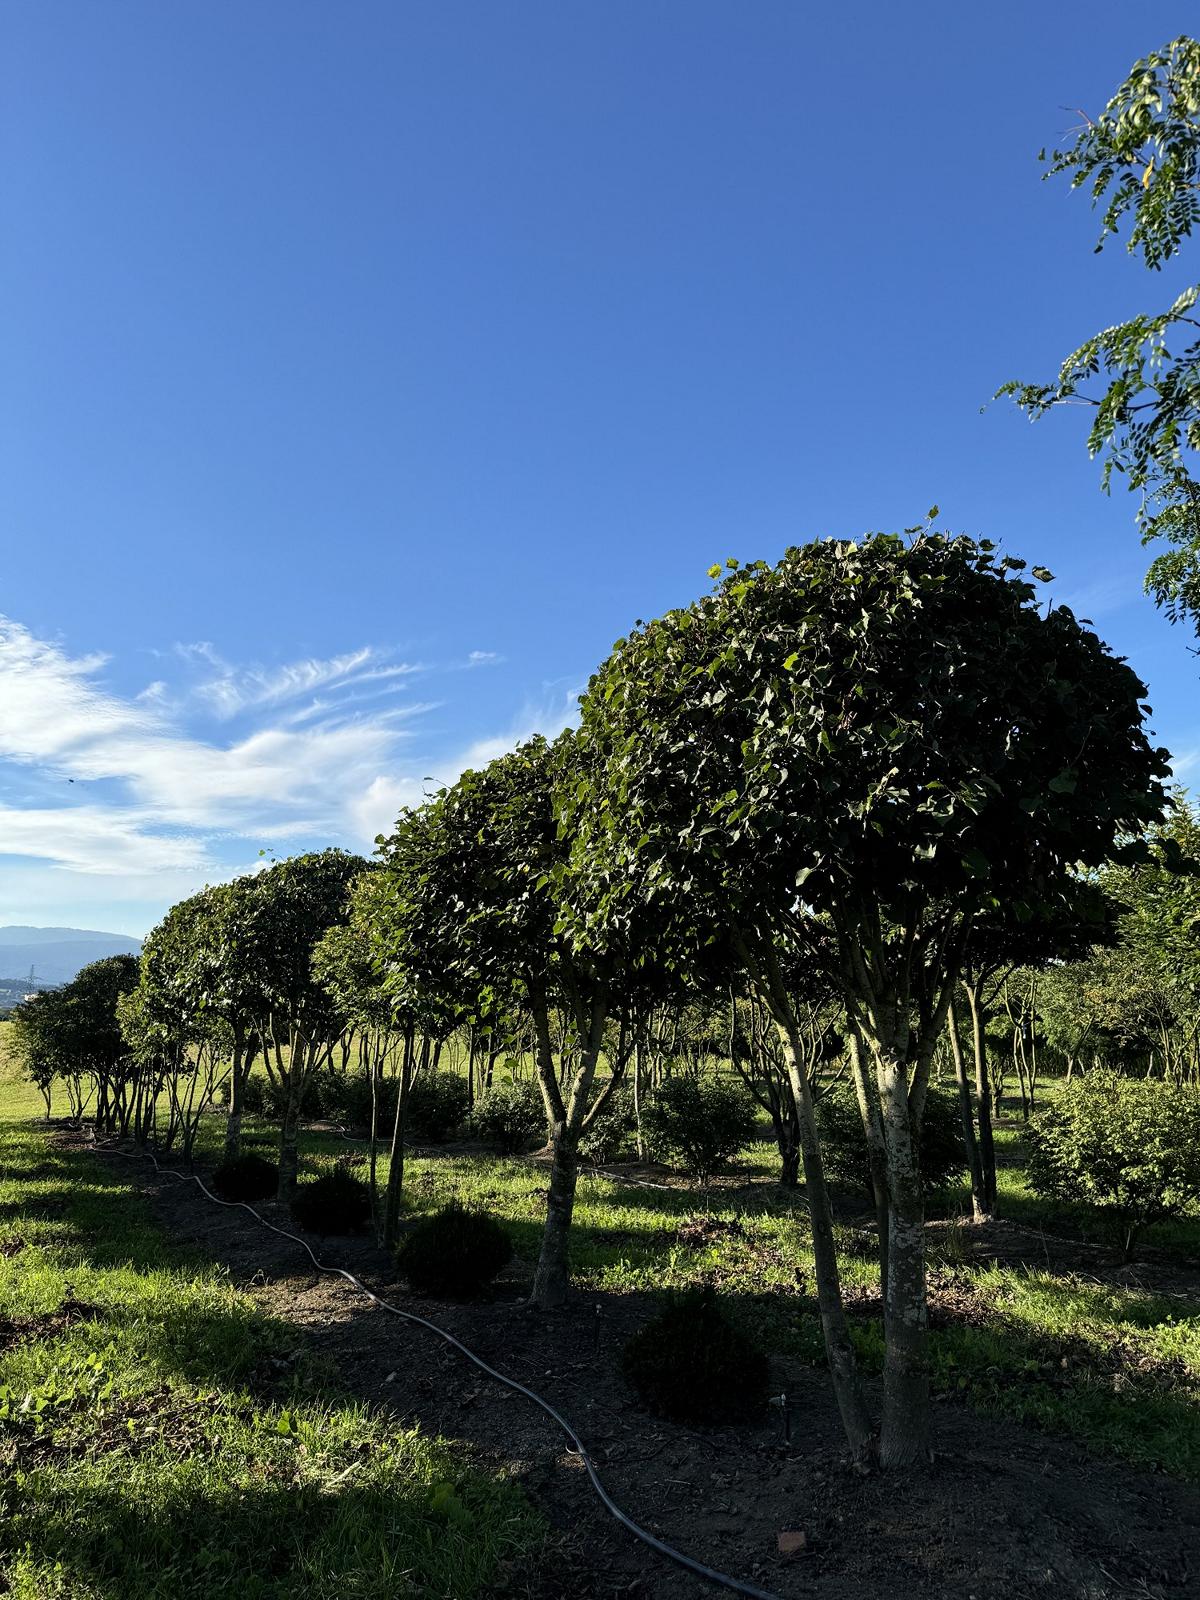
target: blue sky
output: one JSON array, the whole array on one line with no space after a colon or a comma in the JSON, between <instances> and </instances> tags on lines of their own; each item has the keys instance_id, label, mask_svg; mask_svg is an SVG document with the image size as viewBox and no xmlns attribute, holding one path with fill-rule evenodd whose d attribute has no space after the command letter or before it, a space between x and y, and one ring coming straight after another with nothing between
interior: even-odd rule
<instances>
[{"instance_id":1,"label":"blue sky","mask_svg":"<svg viewBox=\"0 0 1200 1600\"><path fill-rule=\"evenodd\" d=\"M632 622L697 595L714 559L774 557L793 541L913 524L937 501L946 526L991 537L1056 571L1055 595L1074 604L1149 682L1157 732L1185 775L1200 762L1199 663L1142 594L1132 497L1101 495L1078 412L1031 425L988 395L1009 375L1039 377L1096 328L1166 300L1182 277L1151 277L1117 245L1096 256L1088 201L1040 179L1035 153L1103 102L1136 57L1195 23L1185 6L1109 3L815 7L773 1L615 0L334 4L48 0L7 10L0 62L0 126L4 143L0 419L0 922L70 923L142 934L182 893L276 855L335 841L365 849L403 803L531 730L560 728L591 669Z\"/></svg>"}]
</instances>

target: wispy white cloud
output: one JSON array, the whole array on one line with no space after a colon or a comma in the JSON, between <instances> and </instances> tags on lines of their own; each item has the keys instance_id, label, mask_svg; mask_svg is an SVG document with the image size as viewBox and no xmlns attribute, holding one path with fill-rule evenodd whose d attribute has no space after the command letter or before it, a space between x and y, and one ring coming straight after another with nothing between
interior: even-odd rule
<instances>
[{"instance_id":1,"label":"wispy white cloud","mask_svg":"<svg viewBox=\"0 0 1200 1600\"><path fill-rule=\"evenodd\" d=\"M226 720L250 711L279 706L320 690L333 694L367 684L381 685L410 676L423 670L418 663L390 661L386 654L370 646L326 659L311 658L272 667L252 666L238 668L222 659L210 644L203 642L177 647L184 660L198 661L215 670L214 675L201 680L191 692L219 718Z\"/></svg>"},{"instance_id":2,"label":"wispy white cloud","mask_svg":"<svg viewBox=\"0 0 1200 1600\"><path fill-rule=\"evenodd\" d=\"M11 920L36 919L39 908L88 907L91 919L102 902L121 908L122 926L140 933L183 893L251 868L262 845L282 855L320 840L369 851L377 834L391 830L401 809L537 732L552 736L574 719L577 690L551 686L503 731L458 753L431 755L415 743L415 727L440 701L397 699L419 667L372 648L270 667L233 667L207 642L179 647L174 656L187 681L177 686L169 674L126 696L109 687L106 655L73 656L68 649L0 616L0 858L0 917L8 899ZM498 659L492 652L474 651L465 663L483 667ZM221 734L236 717L237 735Z\"/></svg>"},{"instance_id":3,"label":"wispy white cloud","mask_svg":"<svg viewBox=\"0 0 1200 1600\"><path fill-rule=\"evenodd\" d=\"M1123 571L1109 572L1059 593L1057 584L1049 586L1048 592L1052 595L1055 603L1067 606L1077 617L1089 619L1093 622L1142 602L1142 578L1135 568L1131 567Z\"/></svg>"},{"instance_id":4,"label":"wispy white cloud","mask_svg":"<svg viewBox=\"0 0 1200 1600\"><path fill-rule=\"evenodd\" d=\"M96 875L155 873L174 870L197 872L212 865L205 841L194 836L151 831L146 828L144 814L135 809L85 804L42 808L17 808L0 805L0 854L38 859L60 868Z\"/></svg>"},{"instance_id":5,"label":"wispy white cloud","mask_svg":"<svg viewBox=\"0 0 1200 1600\"><path fill-rule=\"evenodd\" d=\"M72 657L61 645L38 639L19 624L0 623L0 759L85 783L114 782L125 796L119 805L95 806L86 794L73 806L0 815L0 852L37 855L80 870L106 871L141 839L145 864L198 864L204 853L183 841L163 844L163 828L202 834L220 830L256 835L324 830L335 836L356 825L356 797L389 771L406 733L404 724L420 716L429 704L359 709L343 704L336 691L348 686L361 703L372 700L365 683L387 695L408 665L379 665L375 652L364 650L326 662L304 662L265 673L225 671L206 685L223 714L255 709L260 717L322 682L331 698L309 706L293 726L279 716L229 743L203 739L182 725L179 703L170 703L163 684L128 700L105 689L100 677L108 661L102 656ZM218 659L209 645L189 647L190 656L212 665Z\"/></svg>"},{"instance_id":6,"label":"wispy white cloud","mask_svg":"<svg viewBox=\"0 0 1200 1600\"><path fill-rule=\"evenodd\" d=\"M477 769L513 749L522 742L539 734L551 739L578 720L578 701L583 686L573 686L564 691L551 686L539 701L527 703L506 731L475 741L463 754L459 770Z\"/></svg>"}]
</instances>

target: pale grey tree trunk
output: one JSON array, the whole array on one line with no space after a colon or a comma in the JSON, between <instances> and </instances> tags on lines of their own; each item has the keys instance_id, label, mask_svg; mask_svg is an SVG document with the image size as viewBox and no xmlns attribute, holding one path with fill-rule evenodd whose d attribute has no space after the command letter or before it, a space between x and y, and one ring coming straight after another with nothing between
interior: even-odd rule
<instances>
[{"instance_id":1,"label":"pale grey tree trunk","mask_svg":"<svg viewBox=\"0 0 1200 1600\"><path fill-rule=\"evenodd\" d=\"M388 1179L385 1191L383 1243L385 1248L393 1249L397 1237L404 1176L404 1138L407 1103L411 1082L414 1039L413 1029L409 1029L404 1040L400 1083L397 1096L397 1103L392 1135Z\"/></svg>"},{"instance_id":2,"label":"pale grey tree trunk","mask_svg":"<svg viewBox=\"0 0 1200 1600\"><path fill-rule=\"evenodd\" d=\"M569 1289L569 1239L578 1172L578 1133L565 1122L556 1123L551 1134L552 1163L546 1219L531 1299L540 1310L552 1310L565 1302Z\"/></svg>"},{"instance_id":3,"label":"pale grey tree trunk","mask_svg":"<svg viewBox=\"0 0 1200 1600\"><path fill-rule=\"evenodd\" d=\"M973 1052L975 1067L977 1112L984 1214L989 1217L995 1214L997 1185L994 1141L992 1123L992 1099L979 986L968 983L965 987L971 1014Z\"/></svg>"},{"instance_id":4,"label":"pale grey tree trunk","mask_svg":"<svg viewBox=\"0 0 1200 1600\"><path fill-rule=\"evenodd\" d=\"M277 1197L280 1202L289 1204L296 1190L298 1169L298 1142L301 1101L309 1060L306 1044L293 1033L285 1082L286 1094L284 1113L281 1125L279 1149L279 1175Z\"/></svg>"},{"instance_id":5,"label":"pale grey tree trunk","mask_svg":"<svg viewBox=\"0 0 1200 1600\"><path fill-rule=\"evenodd\" d=\"M235 1028L231 1063L229 1108L224 1137L224 1160L230 1161L239 1157L242 1130L244 1093L248 1067L245 1061L244 1039L240 1028Z\"/></svg>"},{"instance_id":6,"label":"pale grey tree trunk","mask_svg":"<svg viewBox=\"0 0 1200 1600\"><path fill-rule=\"evenodd\" d=\"M852 1075L864 1130L876 1217L880 1271L881 1294L886 1301L889 1265L890 1202L886 1143L877 1085L868 1074L864 1063L862 1040L855 1025L851 1022L848 1041Z\"/></svg>"},{"instance_id":7,"label":"pale grey tree trunk","mask_svg":"<svg viewBox=\"0 0 1200 1600\"><path fill-rule=\"evenodd\" d=\"M545 994L531 995L534 1014L538 1078L550 1123L551 1173L545 1226L530 1302L541 1310L551 1310L565 1303L569 1288L569 1240L578 1172L578 1149L594 1082L607 1010L606 1002L600 998L593 1000L589 1013L578 996L571 996L582 1048L568 1098L564 1099L555 1073Z\"/></svg>"},{"instance_id":8,"label":"pale grey tree trunk","mask_svg":"<svg viewBox=\"0 0 1200 1600\"><path fill-rule=\"evenodd\" d=\"M775 973L767 1000L778 1035L798 1113L800 1149L805 1171L805 1193L809 1211L819 1314L836 1402L853 1458L864 1465L873 1453L873 1427L863 1394L853 1344L841 1294L839 1268L834 1240L832 1214L819 1145L812 1095L795 1017Z\"/></svg>"},{"instance_id":9,"label":"pale grey tree trunk","mask_svg":"<svg viewBox=\"0 0 1200 1600\"><path fill-rule=\"evenodd\" d=\"M924 1239L924 1201L919 1162L917 1135L909 1109L908 1064L902 1052L895 1049L878 1053L877 1066L887 1151L890 1198L888 1280L885 1308L885 1350L884 1395L880 1440L880 1464L887 1469L929 1460L929 1381Z\"/></svg>"}]
</instances>

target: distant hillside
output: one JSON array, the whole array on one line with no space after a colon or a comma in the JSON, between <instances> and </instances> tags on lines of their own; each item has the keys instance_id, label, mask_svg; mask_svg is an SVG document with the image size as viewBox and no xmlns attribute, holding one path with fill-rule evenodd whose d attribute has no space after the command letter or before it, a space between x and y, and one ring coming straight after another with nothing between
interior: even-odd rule
<instances>
[{"instance_id":1,"label":"distant hillside","mask_svg":"<svg viewBox=\"0 0 1200 1600\"><path fill-rule=\"evenodd\" d=\"M85 965L108 956L120 954L140 955L141 942L127 936L100 931L69 928L40 928L10 925L0 928L0 985L7 989L16 984L27 987L30 970L34 973L35 984L39 987L67 982Z\"/></svg>"}]
</instances>

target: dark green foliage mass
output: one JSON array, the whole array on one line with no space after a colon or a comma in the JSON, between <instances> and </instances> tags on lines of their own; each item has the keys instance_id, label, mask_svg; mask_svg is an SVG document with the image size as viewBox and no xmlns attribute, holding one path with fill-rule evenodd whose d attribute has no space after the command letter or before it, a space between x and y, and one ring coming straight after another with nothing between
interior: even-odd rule
<instances>
[{"instance_id":1,"label":"dark green foliage mass","mask_svg":"<svg viewBox=\"0 0 1200 1600\"><path fill-rule=\"evenodd\" d=\"M415 1291L451 1299L468 1299L480 1294L512 1257L512 1243L506 1231L496 1220L485 1213L453 1203L420 1222L403 1240L397 1253L397 1267Z\"/></svg>"},{"instance_id":2,"label":"dark green foliage mass","mask_svg":"<svg viewBox=\"0 0 1200 1600\"><path fill-rule=\"evenodd\" d=\"M451 1072L442 1071L421 1074L412 1084L407 1105L407 1128L413 1139L434 1144L446 1143L459 1132L467 1116L469 1093L465 1079Z\"/></svg>"},{"instance_id":3,"label":"dark green foliage mass","mask_svg":"<svg viewBox=\"0 0 1200 1600\"><path fill-rule=\"evenodd\" d=\"M1029 1130L1028 1180L1037 1193L1060 1200L1094 1204L1109 1215L1128 1256L1146 1224L1195 1208L1200 1202L1200 1092L1194 1088L1096 1070L1066 1086L1057 1102L1037 1115Z\"/></svg>"},{"instance_id":4,"label":"dark green foliage mass","mask_svg":"<svg viewBox=\"0 0 1200 1600\"><path fill-rule=\"evenodd\" d=\"M581 1139L579 1152L590 1161L602 1163L614 1160L626 1153L633 1139L636 1129L632 1094L619 1090L610 1096Z\"/></svg>"},{"instance_id":5,"label":"dark green foliage mass","mask_svg":"<svg viewBox=\"0 0 1200 1600\"><path fill-rule=\"evenodd\" d=\"M473 1113L471 1121L473 1133L505 1154L512 1155L524 1151L538 1138L545 1139L546 1118L543 1100L537 1086L531 1083L495 1083Z\"/></svg>"},{"instance_id":6,"label":"dark green foliage mass","mask_svg":"<svg viewBox=\"0 0 1200 1600\"><path fill-rule=\"evenodd\" d=\"M768 1359L723 1312L711 1286L670 1295L663 1310L635 1334L625 1346L622 1363L626 1377L648 1408L672 1419L686 1422L719 1423L741 1420L762 1411L766 1401L769 1372Z\"/></svg>"},{"instance_id":7,"label":"dark green foliage mass","mask_svg":"<svg viewBox=\"0 0 1200 1600\"><path fill-rule=\"evenodd\" d=\"M250 1153L223 1161L213 1172L211 1185L215 1193L224 1200L249 1203L274 1197L278 1184L278 1165L258 1155Z\"/></svg>"},{"instance_id":8,"label":"dark green foliage mass","mask_svg":"<svg viewBox=\"0 0 1200 1600\"><path fill-rule=\"evenodd\" d=\"M294 1221L305 1230L324 1236L349 1234L363 1231L369 1223L371 1215L370 1190L344 1166L339 1165L333 1171L298 1185L292 1198L291 1209Z\"/></svg>"},{"instance_id":9,"label":"dark green foliage mass","mask_svg":"<svg viewBox=\"0 0 1200 1600\"><path fill-rule=\"evenodd\" d=\"M858 1189L868 1196L872 1193L871 1174L864 1140L862 1118L852 1086L840 1083L816 1102L816 1114L826 1171L830 1178ZM940 1192L965 1171L966 1159L959 1107L954 1097L930 1088L924 1105L919 1140L919 1167L926 1194Z\"/></svg>"}]
</instances>

